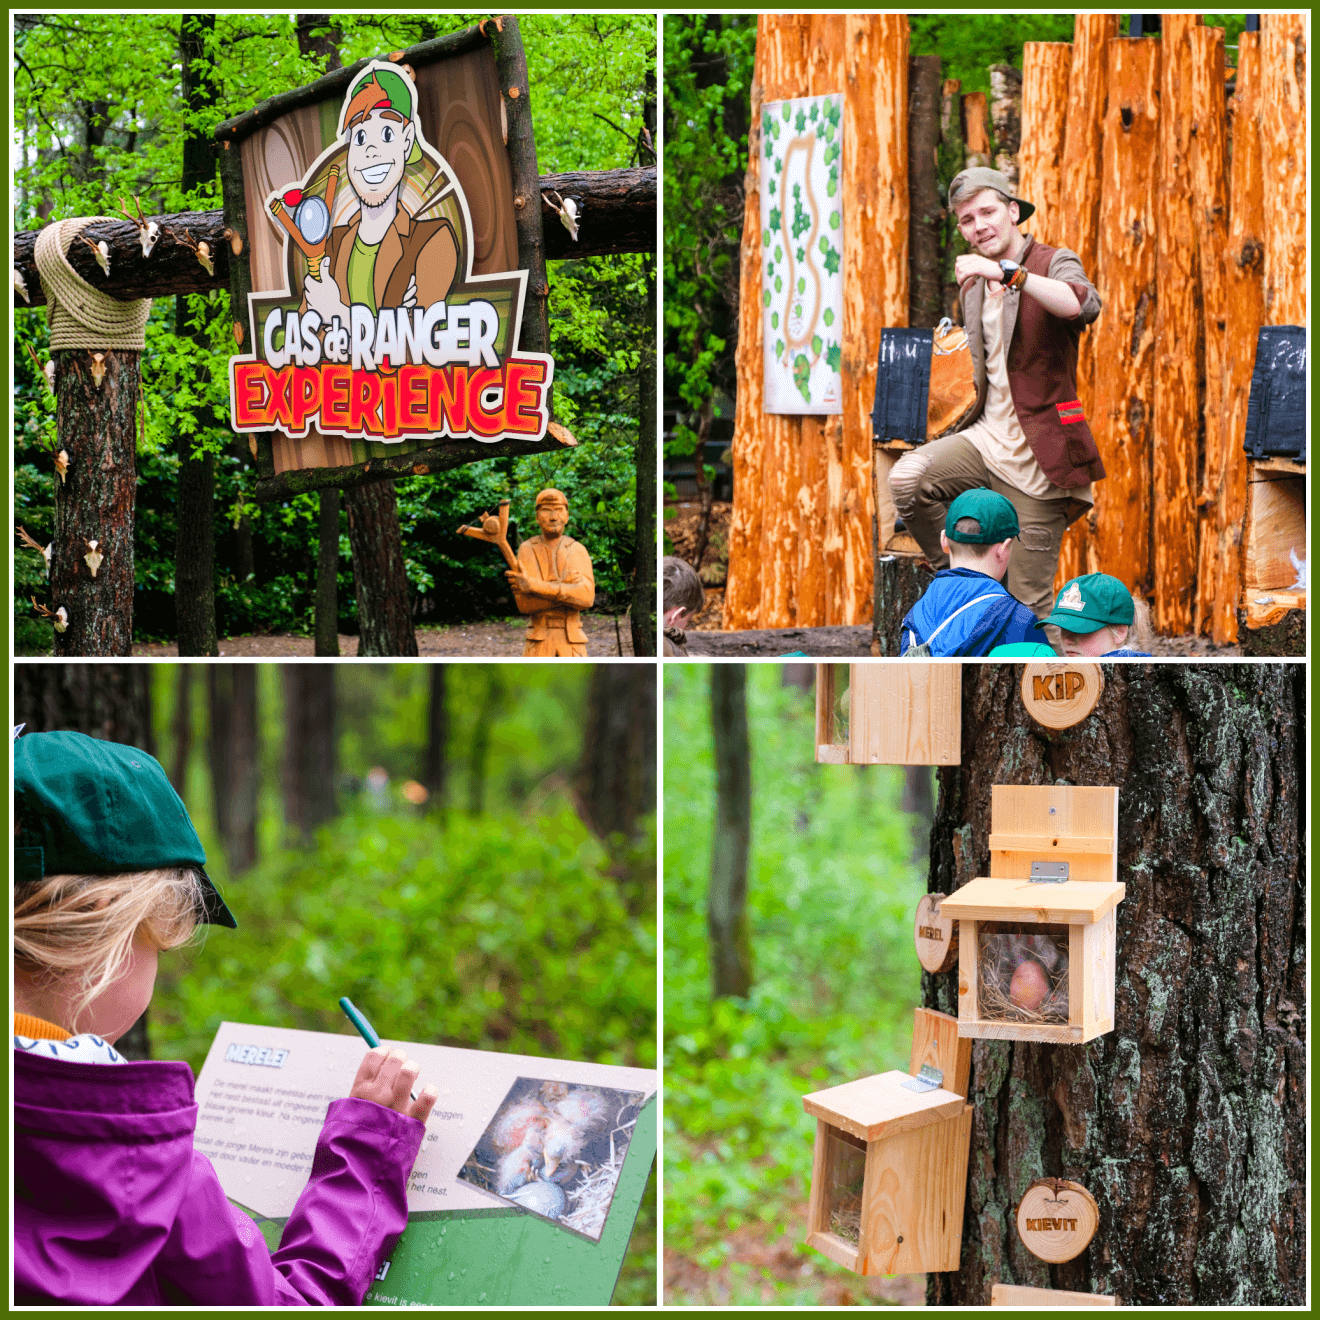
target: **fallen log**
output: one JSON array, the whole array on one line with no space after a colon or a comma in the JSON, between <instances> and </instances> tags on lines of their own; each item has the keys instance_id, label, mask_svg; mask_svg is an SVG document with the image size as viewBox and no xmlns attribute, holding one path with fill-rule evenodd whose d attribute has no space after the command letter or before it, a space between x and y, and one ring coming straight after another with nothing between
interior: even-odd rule
<instances>
[{"instance_id":1,"label":"fallen log","mask_svg":"<svg viewBox=\"0 0 1320 1320\"><path fill-rule=\"evenodd\" d=\"M868 625L719 632L691 631L686 633L688 655L729 657L780 656L800 651L813 658L870 656L873 629Z\"/></svg>"},{"instance_id":2,"label":"fallen log","mask_svg":"<svg viewBox=\"0 0 1320 1320\"><path fill-rule=\"evenodd\" d=\"M110 251L110 274L105 276L87 244L73 243L69 255L72 267L95 287L122 301L228 289L230 249L222 210L214 210L147 216L161 225L159 238L149 257L143 258L137 226L124 219L89 225L82 233L93 242L105 241ZM539 175L539 188L573 198L579 207L578 239L575 243L548 205L544 203L546 258L561 259L618 253L655 251L657 174L655 167ZM34 254L37 231L21 231L14 237L13 264L25 283L30 303L15 289L12 302L16 308L45 305L46 298L37 273ZM207 272L198 260L193 244L208 243L215 273Z\"/></svg>"}]
</instances>

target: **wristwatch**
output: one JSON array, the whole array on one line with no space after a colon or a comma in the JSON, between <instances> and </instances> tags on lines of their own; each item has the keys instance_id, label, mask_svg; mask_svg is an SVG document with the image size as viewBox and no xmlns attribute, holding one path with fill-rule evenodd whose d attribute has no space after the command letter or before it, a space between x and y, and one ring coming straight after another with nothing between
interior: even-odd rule
<instances>
[{"instance_id":1,"label":"wristwatch","mask_svg":"<svg viewBox=\"0 0 1320 1320\"><path fill-rule=\"evenodd\" d=\"M998 263L1002 272L1001 282L1007 289L1020 289L1024 283L1028 273L1020 264L1010 260L1000 260Z\"/></svg>"}]
</instances>

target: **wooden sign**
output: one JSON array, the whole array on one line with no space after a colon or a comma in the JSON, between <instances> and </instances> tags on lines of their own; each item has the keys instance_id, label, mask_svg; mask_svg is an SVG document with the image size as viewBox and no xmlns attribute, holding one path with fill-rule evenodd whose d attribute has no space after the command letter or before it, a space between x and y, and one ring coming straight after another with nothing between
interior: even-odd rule
<instances>
[{"instance_id":1,"label":"wooden sign","mask_svg":"<svg viewBox=\"0 0 1320 1320\"><path fill-rule=\"evenodd\" d=\"M1046 728L1061 729L1077 725L1093 711L1104 689L1104 679L1100 666L1092 662L1081 662L1069 659L1025 665L1021 685L1022 699L1029 715Z\"/></svg>"},{"instance_id":2,"label":"wooden sign","mask_svg":"<svg viewBox=\"0 0 1320 1320\"><path fill-rule=\"evenodd\" d=\"M249 352L230 361L231 425L239 433L271 433L274 469L335 468L429 447L441 440L541 439L547 430L553 363L548 355L518 347L529 273L520 269L510 161L501 126L500 91L493 50L484 40L421 67L376 59L354 73L338 95L317 101L305 96L228 147L241 152L243 205L251 286L240 342Z\"/></svg>"},{"instance_id":3,"label":"wooden sign","mask_svg":"<svg viewBox=\"0 0 1320 1320\"><path fill-rule=\"evenodd\" d=\"M914 938L917 956L923 969L933 974L949 972L957 964L958 948L958 924L954 919L941 916L941 905L946 895L935 893L923 896L917 907L914 930Z\"/></svg>"},{"instance_id":4,"label":"wooden sign","mask_svg":"<svg viewBox=\"0 0 1320 1320\"><path fill-rule=\"evenodd\" d=\"M1078 1183L1060 1179L1038 1179L1029 1186L1017 1209L1016 1222L1019 1235L1027 1249L1044 1261L1058 1263L1073 1259L1084 1251L1094 1235L1099 1223L1098 1207L1089 1192Z\"/></svg>"},{"instance_id":5,"label":"wooden sign","mask_svg":"<svg viewBox=\"0 0 1320 1320\"><path fill-rule=\"evenodd\" d=\"M1051 1307L1056 1308L1086 1306L1113 1307L1119 1303L1114 1296L996 1283L992 1287L990 1306L995 1307Z\"/></svg>"},{"instance_id":6,"label":"wooden sign","mask_svg":"<svg viewBox=\"0 0 1320 1320\"><path fill-rule=\"evenodd\" d=\"M762 310L764 321L764 411L769 413L817 415L842 413L841 345L843 312L841 154L843 95L839 93L766 103L762 108L764 162L760 173Z\"/></svg>"}]
</instances>

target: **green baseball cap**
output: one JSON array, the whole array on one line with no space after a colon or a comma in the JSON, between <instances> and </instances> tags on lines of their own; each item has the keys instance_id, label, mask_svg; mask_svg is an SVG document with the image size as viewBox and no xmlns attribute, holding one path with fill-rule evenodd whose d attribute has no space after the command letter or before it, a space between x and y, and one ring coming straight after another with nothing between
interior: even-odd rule
<instances>
[{"instance_id":1,"label":"green baseball cap","mask_svg":"<svg viewBox=\"0 0 1320 1320\"><path fill-rule=\"evenodd\" d=\"M157 760L135 747L104 741L68 730L21 736L14 745L14 782L20 830L16 842L15 880L29 882L57 874L90 875L118 874L174 866L195 866L202 875L205 895L201 922L236 928L236 921L203 869L206 855L184 805Z\"/></svg>"},{"instance_id":2,"label":"green baseball cap","mask_svg":"<svg viewBox=\"0 0 1320 1320\"><path fill-rule=\"evenodd\" d=\"M945 534L950 541L972 544L995 544L1019 535L1019 527L1016 512L1011 502L1004 496L985 488L976 488L962 492L949 506L945 523ZM957 522L964 518L971 518L979 523L981 530L976 534L955 531Z\"/></svg>"},{"instance_id":3,"label":"green baseball cap","mask_svg":"<svg viewBox=\"0 0 1320 1320\"><path fill-rule=\"evenodd\" d=\"M1135 613L1131 594L1120 580L1105 574L1089 574L1070 580L1057 596L1053 612L1044 622L1076 634L1092 633L1107 625L1132 625Z\"/></svg>"}]
</instances>

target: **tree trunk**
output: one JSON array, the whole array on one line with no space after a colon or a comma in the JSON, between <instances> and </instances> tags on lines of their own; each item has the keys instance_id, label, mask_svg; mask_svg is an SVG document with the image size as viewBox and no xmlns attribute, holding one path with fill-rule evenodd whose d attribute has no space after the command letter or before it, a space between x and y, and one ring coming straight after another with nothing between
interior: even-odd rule
<instances>
[{"instance_id":1,"label":"tree trunk","mask_svg":"<svg viewBox=\"0 0 1320 1320\"><path fill-rule=\"evenodd\" d=\"M286 823L298 831L306 842L317 828L337 814L336 787L336 715L335 666L291 664L283 666L285 702L285 737L283 785Z\"/></svg>"},{"instance_id":2,"label":"tree trunk","mask_svg":"<svg viewBox=\"0 0 1320 1320\"><path fill-rule=\"evenodd\" d=\"M580 816L603 839L615 834L636 838L639 819L656 811L655 753L656 749L655 667L651 665L598 664L594 667L587 698L583 747L574 778L574 789Z\"/></svg>"},{"instance_id":3,"label":"tree trunk","mask_svg":"<svg viewBox=\"0 0 1320 1320\"><path fill-rule=\"evenodd\" d=\"M428 791L430 804L434 807L441 808L445 807L448 767L447 751L449 731L447 699L447 665L435 664L430 667L427 748L423 782Z\"/></svg>"},{"instance_id":4,"label":"tree trunk","mask_svg":"<svg viewBox=\"0 0 1320 1320\"><path fill-rule=\"evenodd\" d=\"M1022 709L1019 666L963 666L962 765L943 768L930 853L930 891L948 893L988 869L991 787L994 783L1116 785L1119 791L1118 875L1127 893L1117 912L1116 1029L1082 1047L981 1040L973 1042L970 1102L975 1106L960 1272L929 1276L929 1305L986 1305L994 1281L1113 1295L1121 1305L1301 1305L1306 1292L1306 1100L1304 819L1305 683L1303 666L1105 665L1106 687L1094 714L1073 728L1053 733L1034 724ZM1053 1268L1026 1252L1014 1228L1014 1208L1030 1182L1041 1175L1076 1180L1098 1201L1101 1224L1087 1251ZM957 1014L958 975L923 976L925 1005Z\"/></svg>"},{"instance_id":5,"label":"tree trunk","mask_svg":"<svg viewBox=\"0 0 1320 1320\"><path fill-rule=\"evenodd\" d=\"M213 409L200 405L196 409L196 434L180 432L176 441L179 464L176 509L176 541L175 600L179 656L218 656L214 593L214 453L192 457L194 439L217 425ZM202 112L214 105L215 93L206 47L206 35L214 33L215 15L182 15L180 26L181 95L190 112ZM211 141L206 131L194 130L183 138L181 189L187 194L215 180L216 164ZM175 334L205 344L207 330L188 326L188 295L180 294L175 297ZM198 379L199 394L206 380Z\"/></svg>"},{"instance_id":6,"label":"tree trunk","mask_svg":"<svg viewBox=\"0 0 1320 1320\"><path fill-rule=\"evenodd\" d=\"M257 832L258 750L256 665L219 665L207 667L210 709L210 758L216 826L232 872L238 873L251 868L257 859Z\"/></svg>"},{"instance_id":7,"label":"tree trunk","mask_svg":"<svg viewBox=\"0 0 1320 1320\"><path fill-rule=\"evenodd\" d=\"M55 485L55 525L50 573L50 609L56 613L62 606L69 616L66 630L54 634L54 656L131 656L134 577L134 545L136 409L140 393L140 352L133 350L115 350L104 353L105 374L98 388L90 372L94 362L90 349L57 350L55 379L57 444L68 457L67 477ZM102 559L94 577L86 559L93 540Z\"/></svg>"},{"instance_id":8,"label":"tree trunk","mask_svg":"<svg viewBox=\"0 0 1320 1320\"><path fill-rule=\"evenodd\" d=\"M379 482L345 491L359 627L358 656L418 656L418 651L411 613L407 575L393 482Z\"/></svg>"},{"instance_id":9,"label":"tree trunk","mask_svg":"<svg viewBox=\"0 0 1320 1320\"><path fill-rule=\"evenodd\" d=\"M66 730L133 746L154 754L154 739L151 732L151 667L147 665L28 664L20 661L14 665L14 694L13 723L25 725L24 733ZM146 1012L115 1044L118 1050L131 1061L151 1058Z\"/></svg>"},{"instance_id":10,"label":"tree trunk","mask_svg":"<svg viewBox=\"0 0 1320 1320\"><path fill-rule=\"evenodd\" d=\"M940 138L937 173L942 195L947 198L948 185L965 166L965 147L962 128L962 100L960 79L944 80L941 91ZM954 264L957 256L970 251L957 226L956 217L951 208L947 208L943 231L941 283L942 299L941 315L960 321L959 306L959 287L954 276Z\"/></svg>"},{"instance_id":11,"label":"tree trunk","mask_svg":"<svg viewBox=\"0 0 1320 1320\"><path fill-rule=\"evenodd\" d=\"M808 663L786 663L781 666L781 685L785 687L793 686L804 692L814 692L815 672L815 665Z\"/></svg>"},{"instance_id":12,"label":"tree trunk","mask_svg":"<svg viewBox=\"0 0 1320 1320\"><path fill-rule=\"evenodd\" d=\"M337 578L339 561L341 496L338 488L328 487L319 491L317 580L315 602L315 656L330 657L339 655Z\"/></svg>"},{"instance_id":13,"label":"tree trunk","mask_svg":"<svg viewBox=\"0 0 1320 1320\"><path fill-rule=\"evenodd\" d=\"M475 816L483 815L485 807L486 774L490 739L490 726L497 714L504 691L501 667L487 665L485 669L486 686L472 739L469 766L469 812Z\"/></svg>"},{"instance_id":14,"label":"tree trunk","mask_svg":"<svg viewBox=\"0 0 1320 1320\"><path fill-rule=\"evenodd\" d=\"M341 29L331 24L331 14L295 14L295 21L299 51L304 57L311 56L322 61L323 72L331 72L342 67L338 44L342 36Z\"/></svg>"},{"instance_id":15,"label":"tree trunk","mask_svg":"<svg viewBox=\"0 0 1320 1320\"><path fill-rule=\"evenodd\" d=\"M183 797L192 743L191 683L193 667L188 665L177 666L175 710L173 720L174 752L170 778L175 791Z\"/></svg>"},{"instance_id":16,"label":"tree trunk","mask_svg":"<svg viewBox=\"0 0 1320 1320\"><path fill-rule=\"evenodd\" d=\"M933 824L935 805L933 789L933 775L930 767L925 765L909 765L904 768L904 786L901 801L901 809L909 814L912 845L912 861L914 866L924 868L929 854L931 829Z\"/></svg>"},{"instance_id":17,"label":"tree trunk","mask_svg":"<svg viewBox=\"0 0 1320 1320\"><path fill-rule=\"evenodd\" d=\"M639 364L639 425L635 459L635 558L630 612L633 655L650 657L656 654L656 629L655 606L657 563L656 493L655 489L657 410L656 351L654 334L645 337ZM656 320L656 275L654 258L647 260L647 325L654 327Z\"/></svg>"},{"instance_id":18,"label":"tree trunk","mask_svg":"<svg viewBox=\"0 0 1320 1320\"><path fill-rule=\"evenodd\" d=\"M1005 175L1015 188L1019 181L1019 166L1018 157L1021 147L1022 72L1009 64L992 65L989 71L991 90L990 113L993 126L996 149L994 167Z\"/></svg>"},{"instance_id":19,"label":"tree trunk","mask_svg":"<svg viewBox=\"0 0 1320 1320\"><path fill-rule=\"evenodd\" d=\"M908 133L910 244L909 325L916 327L935 326L941 317L941 282L940 255L942 231L945 216L937 185L937 160L941 97L940 56L909 57Z\"/></svg>"},{"instance_id":20,"label":"tree trunk","mask_svg":"<svg viewBox=\"0 0 1320 1320\"><path fill-rule=\"evenodd\" d=\"M746 665L723 665L711 667L711 715L717 777L716 817L713 841L707 920L710 948L713 997L746 997L751 990L753 970L746 904L751 812L751 769L745 693Z\"/></svg>"}]
</instances>

